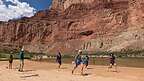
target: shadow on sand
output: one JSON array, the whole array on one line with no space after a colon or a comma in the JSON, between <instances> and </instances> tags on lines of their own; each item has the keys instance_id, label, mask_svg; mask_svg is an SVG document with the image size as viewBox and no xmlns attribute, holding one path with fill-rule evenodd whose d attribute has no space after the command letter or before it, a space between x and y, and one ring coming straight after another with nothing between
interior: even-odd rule
<instances>
[{"instance_id":1,"label":"shadow on sand","mask_svg":"<svg viewBox=\"0 0 144 81\"><path fill-rule=\"evenodd\" d=\"M94 69L92 68L86 68L89 69Z\"/></svg>"},{"instance_id":2,"label":"shadow on sand","mask_svg":"<svg viewBox=\"0 0 144 81\"><path fill-rule=\"evenodd\" d=\"M82 74L82 76L88 76L92 74L90 73L84 73L86 74Z\"/></svg>"},{"instance_id":3,"label":"shadow on sand","mask_svg":"<svg viewBox=\"0 0 144 81\"><path fill-rule=\"evenodd\" d=\"M39 77L39 74L30 74L32 75L28 75L20 76L20 78L24 78L35 77Z\"/></svg>"},{"instance_id":4,"label":"shadow on sand","mask_svg":"<svg viewBox=\"0 0 144 81\"><path fill-rule=\"evenodd\" d=\"M107 72L119 73L122 71L116 71L112 70Z\"/></svg>"},{"instance_id":5,"label":"shadow on sand","mask_svg":"<svg viewBox=\"0 0 144 81\"><path fill-rule=\"evenodd\" d=\"M72 74L75 75L86 76L93 75L90 73L86 73L82 74Z\"/></svg>"},{"instance_id":6,"label":"shadow on sand","mask_svg":"<svg viewBox=\"0 0 144 81\"><path fill-rule=\"evenodd\" d=\"M59 69L69 69L66 67L62 67Z\"/></svg>"},{"instance_id":7,"label":"shadow on sand","mask_svg":"<svg viewBox=\"0 0 144 81\"><path fill-rule=\"evenodd\" d=\"M37 70L25 70L22 72L28 72L35 71Z\"/></svg>"}]
</instances>

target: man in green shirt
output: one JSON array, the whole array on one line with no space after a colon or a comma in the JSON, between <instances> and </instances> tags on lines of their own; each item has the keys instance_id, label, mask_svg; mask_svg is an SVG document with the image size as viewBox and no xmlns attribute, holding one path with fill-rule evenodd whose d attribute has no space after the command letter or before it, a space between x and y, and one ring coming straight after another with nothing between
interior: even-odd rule
<instances>
[{"instance_id":1,"label":"man in green shirt","mask_svg":"<svg viewBox=\"0 0 144 81\"><path fill-rule=\"evenodd\" d=\"M24 63L24 49L22 48L19 54L20 64L19 70L18 71L22 72L23 71Z\"/></svg>"}]
</instances>

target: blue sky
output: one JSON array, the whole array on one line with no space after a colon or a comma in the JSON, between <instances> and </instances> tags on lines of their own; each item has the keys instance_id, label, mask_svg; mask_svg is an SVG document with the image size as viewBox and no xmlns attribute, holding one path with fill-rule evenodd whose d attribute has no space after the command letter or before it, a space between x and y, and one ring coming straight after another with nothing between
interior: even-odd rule
<instances>
[{"instance_id":1,"label":"blue sky","mask_svg":"<svg viewBox=\"0 0 144 81\"><path fill-rule=\"evenodd\" d=\"M38 11L48 9L48 8L51 4L52 0L0 0L0 21L8 21L14 19L18 19L22 17L30 17L34 16L34 14Z\"/></svg>"},{"instance_id":2,"label":"blue sky","mask_svg":"<svg viewBox=\"0 0 144 81\"><path fill-rule=\"evenodd\" d=\"M38 10L42 10L47 9L50 5L52 0L19 0L22 2L27 2L29 5L30 3L30 7L31 6Z\"/></svg>"}]
</instances>

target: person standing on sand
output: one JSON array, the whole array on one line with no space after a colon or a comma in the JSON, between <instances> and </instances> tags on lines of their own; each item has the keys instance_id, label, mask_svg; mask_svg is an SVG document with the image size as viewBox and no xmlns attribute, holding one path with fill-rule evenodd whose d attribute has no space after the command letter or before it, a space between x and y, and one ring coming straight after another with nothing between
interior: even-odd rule
<instances>
[{"instance_id":1,"label":"person standing on sand","mask_svg":"<svg viewBox=\"0 0 144 81\"><path fill-rule=\"evenodd\" d=\"M9 69L12 69L13 57L12 53L11 55L10 53L9 62Z\"/></svg>"},{"instance_id":2,"label":"person standing on sand","mask_svg":"<svg viewBox=\"0 0 144 81\"><path fill-rule=\"evenodd\" d=\"M19 54L20 64L19 70L18 71L22 72L23 71L24 63L24 49L22 48Z\"/></svg>"},{"instance_id":3,"label":"person standing on sand","mask_svg":"<svg viewBox=\"0 0 144 81\"><path fill-rule=\"evenodd\" d=\"M72 75L73 74L76 68L80 65L82 61L81 58L82 50L79 50L77 55L75 57L75 65L72 71Z\"/></svg>"},{"instance_id":4,"label":"person standing on sand","mask_svg":"<svg viewBox=\"0 0 144 81\"><path fill-rule=\"evenodd\" d=\"M85 68L87 68L89 63L89 57L90 56L86 55L86 64Z\"/></svg>"},{"instance_id":5,"label":"person standing on sand","mask_svg":"<svg viewBox=\"0 0 144 81\"><path fill-rule=\"evenodd\" d=\"M62 63L61 59L62 57L60 52L59 50L56 56L56 61L59 65L58 64L58 68L60 68Z\"/></svg>"},{"instance_id":6,"label":"person standing on sand","mask_svg":"<svg viewBox=\"0 0 144 81\"><path fill-rule=\"evenodd\" d=\"M116 73L117 71L117 66L116 61L115 63L116 57L113 55L115 54L110 54L110 59L109 57L110 61L110 64L108 68L108 72L114 65L115 68Z\"/></svg>"}]
</instances>

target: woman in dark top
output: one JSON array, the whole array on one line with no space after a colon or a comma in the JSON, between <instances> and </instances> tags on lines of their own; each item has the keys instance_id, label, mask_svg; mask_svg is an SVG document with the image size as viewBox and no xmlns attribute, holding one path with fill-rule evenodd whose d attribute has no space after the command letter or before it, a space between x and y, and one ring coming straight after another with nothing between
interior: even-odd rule
<instances>
[{"instance_id":1,"label":"woman in dark top","mask_svg":"<svg viewBox=\"0 0 144 81\"><path fill-rule=\"evenodd\" d=\"M9 69L12 69L13 57L12 53L11 55L10 53L9 62Z\"/></svg>"},{"instance_id":2,"label":"woman in dark top","mask_svg":"<svg viewBox=\"0 0 144 81\"><path fill-rule=\"evenodd\" d=\"M112 54L110 58L110 64L113 65L115 64L115 56Z\"/></svg>"},{"instance_id":3,"label":"woman in dark top","mask_svg":"<svg viewBox=\"0 0 144 81\"><path fill-rule=\"evenodd\" d=\"M56 56L56 61L59 65L58 68L60 68L62 63L61 59L62 57L60 52L58 52L58 54Z\"/></svg>"},{"instance_id":4,"label":"woman in dark top","mask_svg":"<svg viewBox=\"0 0 144 81\"><path fill-rule=\"evenodd\" d=\"M89 57L90 56L86 55L86 59L87 59L86 63L86 67L84 68L87 68L89 63Z\"/></svg>"},{"instance_id":5,"label":"woman in dark top","mask_svg":"<svg viewBox=\"0 0 144 81\"><path fill-rule=\"evenodd\" d=\"M111 68L114 66L115 67L115 71L117 71L117 65L115 59L116 61L116 56L115 58L114 54L111 54L109 60L110 60L110 64L108 68L108 72L110 69Z\"/></svg>"}]
</instances>

